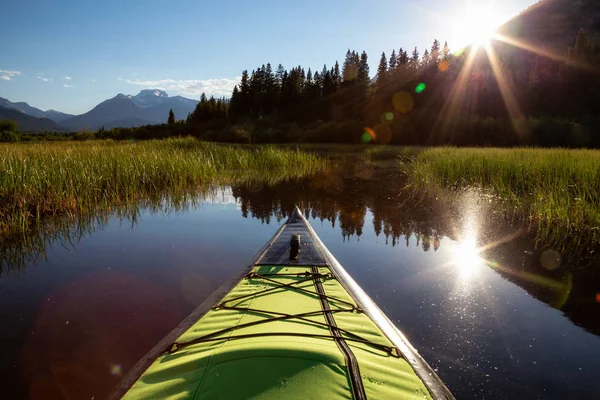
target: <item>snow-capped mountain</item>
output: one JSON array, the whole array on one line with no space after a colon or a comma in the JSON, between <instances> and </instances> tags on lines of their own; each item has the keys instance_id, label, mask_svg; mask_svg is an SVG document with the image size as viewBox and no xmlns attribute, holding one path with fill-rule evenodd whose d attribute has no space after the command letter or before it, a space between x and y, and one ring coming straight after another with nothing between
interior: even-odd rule
<instances>
[{"instance_id":1,"label":"snow-capped mountain","mask_svg":"<svg viewBox=\"0 0 600 400\"><path fill-rule=\"evenodd\" d=\"M168 118L169 110L173 109L177 119L185 119L196 107L198 101L179 96L169 97L166 92L158 89L145 89L135 96L120 94L111 99L105 101L86 113L62 122L62 125L72 130L87 129L97 130L102 126L106 128L119 126L123 127L138 126L149 124L166 123Z\"/></svg>"},{"instance_id":2,"label":"snow-capped mountain","mask_svg":"<svg viewBox=\"0 0 600 400\"><path fill-rule=\"evenodd\" d=\"M149 107L155 106L163 103L167 99L169 98L168 94L164 91L156 89L147 89L140 91L140 93L132 98L133 102L140 107L144 108Z\"/></svg>"}]
</instances>

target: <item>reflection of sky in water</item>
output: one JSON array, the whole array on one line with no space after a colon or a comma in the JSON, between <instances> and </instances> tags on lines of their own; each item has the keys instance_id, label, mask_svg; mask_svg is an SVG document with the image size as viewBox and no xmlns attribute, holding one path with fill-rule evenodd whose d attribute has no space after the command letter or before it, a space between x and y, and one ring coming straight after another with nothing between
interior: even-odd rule
<instances>
[{"instance_id":1,"label":"reflection of sky in water","mask_svg":"<svg viewBox=\"0 0 600 400\"><path fill-rule=\"evenodd\" d=\"M0 309L0 337L5 345L0 370L7 393L18 393L21 376L31 383L36 393L52 393L51 389L76 392L76 398L101 398L144 353L260 248L280 225L273 217L269 225L251 217L243 218L230 190L215 194L210 201L183 213L157 214L143 212L135 226L113 220L105 228L84 239L74 248L55 246L48 252L48 263L41 262L19 273L11 272L0 278ZM376 236L372 222L373 214L367 211L360 241L355 235L344 239L339 223L333 228L328 220L309 219L323 241L356 280L399 327L460 398L571 398L575 390L584 397L600 392L597 376L599 369L600 339L573 324L558 311L535 299L520 287L506 279L499 268L491 268L482 234L484 227L466 217L454 240L442 236L426 253L417 235L401 239L395 247L387 244L384 235ZM81 383L78 388L68 384L74 379ZM20 362L28 364L19 370L14 367ZM515 264L520 263L522 255L515 254Z\"/></svg>"}]
</instances>

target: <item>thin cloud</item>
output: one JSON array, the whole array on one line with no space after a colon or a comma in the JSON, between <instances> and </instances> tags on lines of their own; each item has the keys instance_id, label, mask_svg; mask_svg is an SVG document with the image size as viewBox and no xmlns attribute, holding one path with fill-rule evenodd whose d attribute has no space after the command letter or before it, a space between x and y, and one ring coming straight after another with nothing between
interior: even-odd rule
<instances>
[{"instance_id":1,"label":"thin cloud","mask_svg":"<svg viewBox=\"0 0 600 400\"><path fill-rule=\"evenodd\" d=\"M202 80L175 80L171 79L153 80L126 80L127 83L135 85L164 90L170 92L175 92L187 96L199 97L203 92L209 95L229 97L235 85L239 83L242 77L237 77L233 79L227 78L222 78Z\"/></svg>"},{"instance_id":2,"label":"thin cloud","mask_svg":"<svg viewBox=\"0 0 600 400\"><path fill-rule=\"evenodd\" d=\"M63 86L67 88L72 88L76 86L73 85L63 84Z\"/></svg>"},{"instance_id":3,"label":"thin cloud","mask_svg":"<svg viewBox=\"0 0 600 400\"><path fill-rule=\"evenodd\" d=\"M36 77L44 82L52 82L52 79L51 78L47 78L40 76Z\"/></svg>"},{"instance_id":4,"label":"thin cloud","mask_svg":"<svg viewBox=\"0 0 600 400\"><path fill-rule=\"evenodd\" d=\"M19 71L15 70L4 70L0 69L0 74L11 77L20 75L23 74Z\"/></svg>"},{"instance_id":5,"label":"thin cloud","mask_svg":"<svg viewBox=\"0 0 600 400\"><path fill-rule=\"evenodd\" d=\"M64 79L67 80L71 80L72 78L68 76L65 76Z\"/></svg>"},{"instance_id":6,"label":"thin cloud","mask_svg":"<svg viewBox=\"0 0 600 400\"><path fill-rule=\"evenodd\" d=\"M1 70L0 68L0 80L11 81L13 77L18 76L22 74L20 71L12 70Z\"/></svg>"}]
</instances>

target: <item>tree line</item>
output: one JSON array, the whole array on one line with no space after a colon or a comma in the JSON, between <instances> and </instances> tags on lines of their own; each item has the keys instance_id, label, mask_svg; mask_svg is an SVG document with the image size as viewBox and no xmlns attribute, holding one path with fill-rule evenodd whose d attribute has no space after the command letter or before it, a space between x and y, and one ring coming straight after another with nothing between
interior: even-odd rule
<instances>
[{"instance_id":1,"label":"tree line","mask_svg":"<svg viewBox=\"0 0 600 400\"><path fill-rule=\"evenodd\" d=\"M211 140L258 142L296 141L357 143L366 141L412 145L497 145L600 146L599 121L600 109L600 47L582 30L570 48L552 58L519 49L501 42L492 43L492 56L483 49L469 48L459 53L453 53L447 43L436 40L421 54L418 48L392 50L389 54L381 53L376 73L371 79L367 52L348 50L341 66L337 61L317 71L299 65L287 70L280 63L275 70L269 62L250 71L244 70L239 84L235 86L230 98L208 99L203 95L197 109L186 119L189 126Z\"/></svg>"}]
</instances>

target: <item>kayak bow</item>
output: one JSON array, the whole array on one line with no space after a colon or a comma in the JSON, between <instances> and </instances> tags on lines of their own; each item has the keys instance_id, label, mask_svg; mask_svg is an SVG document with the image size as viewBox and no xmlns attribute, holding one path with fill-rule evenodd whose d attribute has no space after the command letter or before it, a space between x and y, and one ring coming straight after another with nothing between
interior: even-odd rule
<instances>
[{"instance_id":1,"label":"kayak bow","mask_svg":"<svg viewBox=\"0 0 600 400\"><path fill-rule=\"evenodd\" d=\"M453 399L452 394L401 333L350 276L322 243L297 207L290 217L252 260L214 293L174 330L134 366L113 394L112 398L138 399L157 398L232 399L255 398L265 399L338 398L369 399Z\"/></svg>"}]
</instances>

